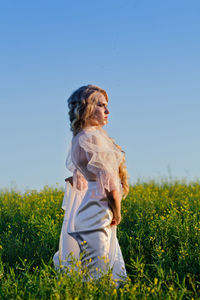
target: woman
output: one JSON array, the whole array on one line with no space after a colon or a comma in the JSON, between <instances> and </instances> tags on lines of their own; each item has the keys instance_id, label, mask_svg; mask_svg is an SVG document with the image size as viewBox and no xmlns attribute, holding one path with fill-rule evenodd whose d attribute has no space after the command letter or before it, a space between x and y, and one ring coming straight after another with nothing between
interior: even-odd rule
<instances>
[{"instance_id":1,"label":"woman","mask_svg":"<svg viewBox=\"0 0 200 300\"><path fill-rule=\"evenodd\" d=\"M54 256L54 263L57 268L70 265L69 253L79 259L81 253L81 258L82 264L86 264L91 274L94 278L98 278L101 272L107 271L109 267L112 268L112 273L113 277L118 283L127 277L124 262L117 238L116 233L116 226L121 222L121 198L127 196L129 187L128 183L124 152L113 141L102 128L108 121L108 116L109 112L107 107L108 101L107 93L102 89L93 85L88 85L80 88L73 93L68 100L69 114L73 136L71 145L66 162L67 168L73 172L73 177L66 178L66 188L62 208L66 210L62 228L59 246L59 250Z\"/></svg>"}]
</instances>

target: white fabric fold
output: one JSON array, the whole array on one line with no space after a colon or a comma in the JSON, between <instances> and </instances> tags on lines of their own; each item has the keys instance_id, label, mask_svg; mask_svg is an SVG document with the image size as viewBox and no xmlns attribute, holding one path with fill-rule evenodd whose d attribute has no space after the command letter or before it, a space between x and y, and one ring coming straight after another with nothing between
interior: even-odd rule
<instances>
[{"instance_id":1,"label":"white fabric fold","mask_svg":"<svg viewBox=\"0 0 200 300\"><path fill-rule=\"evenodd\" d=\"M85 191L81 191L75 188L67 181L65 187L64 197L63 200L62 205L62 209L65 210L65 214L62 226L60 239L59 242L59 249L55 254L53 258L54 263L56 268L64 267L70 265L70 254L74 256L75 258L79 259L80 251L77 241L71 236L70 236L68 232L73 232L74 230L74 218L77 210L80 205L82 199L84 195Z\"/></svg>"}]
</instances>

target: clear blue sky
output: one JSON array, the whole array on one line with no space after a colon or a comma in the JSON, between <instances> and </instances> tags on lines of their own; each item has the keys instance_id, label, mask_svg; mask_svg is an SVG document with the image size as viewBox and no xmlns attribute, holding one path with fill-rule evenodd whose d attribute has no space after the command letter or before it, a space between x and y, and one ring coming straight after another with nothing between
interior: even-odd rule
<instances>
[{"instance_id":1,"label":"clear blue sky","mask_svg":"<svg viewBox=\"0 0 200 300\"><path fill-rule=\"evenodd\" d=\"M87 83L98 85L106 90L109 96L110 122L105 128L108 132L126 152L127 165L130 176L130 182L135 182L138 178L145 179L171 175L174 177L191 179L200 178L200 47L200 1L170 0L166 1L156 0L106 0L96 1L92 0L58 1L42 0L27 1L1 0L0 5L0 134L0 187L9 187L15 185L20 189L40 189L46 184L64 186L64 178L68 175L64 163L71 134L69 127L66 100L75 89Z\"/></svg>"}]
</instances>

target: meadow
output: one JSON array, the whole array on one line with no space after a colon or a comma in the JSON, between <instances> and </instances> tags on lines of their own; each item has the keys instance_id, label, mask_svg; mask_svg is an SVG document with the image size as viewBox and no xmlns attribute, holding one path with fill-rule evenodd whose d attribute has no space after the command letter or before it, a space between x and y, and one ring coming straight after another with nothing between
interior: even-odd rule
<instances>
[{"instance_id":1,"label":"meadow","mask_svg":"<svg viewBox=\"0 0 200 300\"><path fill-rule=\"evenodd\" d=\"M148 182L138 182L130 187L129 195L122 203L122 221L118 228L118 237L129 277L126 284L117 290L112 280L110 272L97 281L84 281L83 277L88 271L82 268L79 261L74 261L73 268L64 273L55 271L52 259L54 254L57 250L64 212L61 207L64 192L61 188L45 186L42 191L32 190L23 194L14 190L1 190L0 195L0 299L196 299L200 298L200 182L194 182L187 183L177 180L156 182L152 180Z\"/></svg>"}]
</instances>

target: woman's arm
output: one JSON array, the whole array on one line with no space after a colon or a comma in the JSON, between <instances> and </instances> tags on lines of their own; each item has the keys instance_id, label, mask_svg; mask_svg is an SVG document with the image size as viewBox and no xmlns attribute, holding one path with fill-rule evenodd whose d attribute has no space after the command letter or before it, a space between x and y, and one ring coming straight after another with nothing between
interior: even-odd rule
<instances>
[{"instance_id":1,"label":"woman's arm","mask_svg":"<svg viewBox=\"0 0 200 300\"><path fill-rule=\"evenodd\" d=\"M111 223L111 225L118 225L121 221L121 204L118 191L116 190L114 190L110 192L107 191L107 195L113 212L113 219Z\"/></svg>"}]
</instances>

